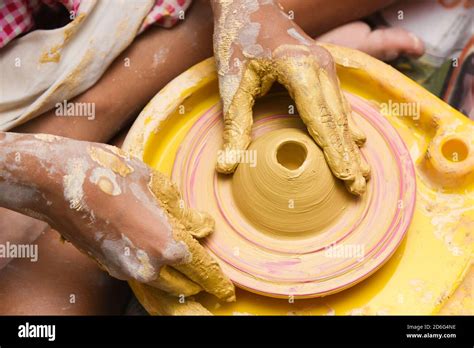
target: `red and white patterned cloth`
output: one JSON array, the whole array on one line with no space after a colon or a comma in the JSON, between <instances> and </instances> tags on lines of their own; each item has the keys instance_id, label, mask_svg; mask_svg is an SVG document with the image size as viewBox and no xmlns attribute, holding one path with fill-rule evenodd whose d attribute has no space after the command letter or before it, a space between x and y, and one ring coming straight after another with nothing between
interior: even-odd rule
<instances>
[{"instance_id":1,"label":"red and white patterned cloth","mask_svg":"<svg viewBox=\"0 0 474 348\"><path fill-rule=\"evenodd\" d=\"M166 28L169 28L176 24L176 23L184 13L184 12L190 5L192 0L156 0L154 6L149 13L142 24L141 28L139 32L141 32L146 29L149 25L156 23Z\"/></svg>"},{"instance_id":2,"label":"red and white patterned cloth","mask_svg":"<svg viewBox=\"0 0 474 348\"><path fill-rule=\"evenodd\" d=\"M0 2L0 48L4 46L16 37L34 28L34 15L41 6L46 5L52 7L60 5L64 6L70 11L77 13L80 6L81 0L5 0ZM167 28L171 27L177 22L184 12L189 6L192 0L155 0L154 6L144 20L139 31L140 33L154 23Z\"/></svg>"}]
</instances>

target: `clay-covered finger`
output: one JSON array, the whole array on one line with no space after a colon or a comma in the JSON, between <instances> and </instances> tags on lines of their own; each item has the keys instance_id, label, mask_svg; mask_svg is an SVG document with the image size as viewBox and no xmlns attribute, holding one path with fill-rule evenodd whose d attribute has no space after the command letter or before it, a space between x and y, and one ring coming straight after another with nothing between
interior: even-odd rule
<instances>
[{"instance_id":1,"label":"clay-covered finger","mask_svg":"<svg viewBox=\"0 0 474 348\"><path fill-rule=\"evenodd\" d=\"M184 230L178 227L174 229L175 239L184 243L187 247L190 255L189 259L179 264L173 265L173 267L201 286L204 290L222 300L229 302L235 301L235 289L233 284L227 276L223 272L219 265L197 240Z\"/></svg>"},{"instance_id":2,"label":"clay-covered finger","mask_svg":"<svg viewBox=\"0 0 474 348\"><path fill-rule=\"evenodd\" d=\"M191 299L185 299L178 297L171 296L160 290L135 281L129 281L129 284L138 300L150 315L165 315L169 316L186 315L213 315L208 310L199 303Z\"/></svg>"},{"instance_id":3,"label":"clay-covered finger","mask_svg":"<svg viewBox=\"0 0 474 348\"><path fill-rule=\"evenodd\" d=\"M186 230L194 236L198 238L202 238L208 236L214 229L214 220L208 213L197 211L186 206L176 185L165 175L158 171L153 170L151 175L150 188L153 193L162 204L167 212L183 224Z\"/></svg>"},{"instance_id":4,"label":"clay-covered finger","mask_svg":"<svg viewBox=\"0 0 474 348\"><path fill-rule=\"evenodd\" d=\"M215 223L214 224L214 220L208 213L199 211L189 208L187 208L183 219L185 228L193 237L200 239L206 237L213 232Z\"/></svg>"},{"instance_id":5,"label":"clay-covered finger","mask_svg":"<svg viewBox=\"0 0 474 348\"><path fill-rule=\"evenodd\" d=\"M355 123L351 114L349 112L348 117L349 129L351 133L352 137L354 141L359 147L363 145L366 141L366 137L365 135L358 127Z\"/></svg>"},{"instance_id":6,"label":"clay-covered finger","mask_svg":"<svg viewBox=\"0 0 474 348\"><path fill-rule=\"evenodd\" d=\"M320 82L323 87L324 98L335 120L341 139L341 143L344 153L343 160L344 166L348 168L353 174L353 178L345 180L348 188L350 192L356 195L360 195L364 193L366 188L366 184L367 170L371 171L362 156L359 149L354 140L354 134L350 131L349 120L350 116L347 112L347 107L346 102L341 90L337 76L330 76L331 70L329 72L325 69L320 69L316 66L315 68L318 72Z\"/></svg>"},{"instance_id":7,"label":"clay-covered finger","mask_svg":"<svg viewBox=\"0 0 474 348\"><path fill-rule=\"evenodd\" d=\"M343 98L345 114L347 117L349 125L349 129L351 133L352 137L354 141L359 147L363 145L366 141L366 137L362 130L361 131L354 121L351 108L347 100L341 92Z\"/></svg>"},{"instance_id":8,"label":"clay-covered finger","mask_svg":"<svg viewBox=\"0 0 474 348\"><path fill-rule=\"evenodd\" d=\"M314 56L304 55L297 57L283 57L277 60L278 68L278 80L287 88L295 102L301 117L310 134L323 151L327 162L331 170L336 177L344 181L347 188L353 195L360 195L365 192L366 180L361 171L359 149L355 144L349 131L348 122L343 109L339 88L330 77L325 68L320 67Z\"/></svg>"},{"instance_id":9,"label":"clay-covered finger","mask_svg":"<svg viewBox=\"0 0 474 348\"><path fill-rule=\"evenodd\" d=\"M247 148L251 141L252 113L252 108L254 104L255 98L260 92L261 88L261 80L257 73L253 69L250 65L244 72L239 85L235 93L232 97L225 95L229 89L222 87L227 83L232 83L228 76L221 80L221 94L223 100L231 100L228 106L224 105L224 119L223 146L217 155L217 159L216 170L221 173L228 174L234 172L238 164L243 153Z\"/></svg>"},{"instance_id":10,"label":"clay-covered finger","mask_svg":"<svg viewBox=\"0 0 474 348\"><path fill-rule=\"evenodd\" d=\"M355 143L351 143L353 144L348 145L349 157L355 174L353 179L347 180L345 181L345 185L352 194L359 196L365 193L366 189L366 183L370 173L370 168L366 162L363 158L358 147ZM347 136L351 138L351 135Z\"/></svg>"},{"instance_id":11,"label":"clay-covered finger","mask_svg":"<svg viewBox=\"0 0 474 348\"><path fill-rule=\"evenodd\" d=\"M350 106L347 100L342 91L341 86L336 74L335 64L341 65L346 67L350 66L354 68L361 68L356 65L350 65L354 62L342 52L338 46L334 46L329 44L319 44L312 47L313 53L321 54L321 48L325 48L325 55L329 55L331 58L327 65L333 75L333 79L337 85L337 88L342 100L342 105L344 109L344 115L346 115L349 122L349 129L356 144L360 146L364 144L366 140L365 134L359 129L352 118L352 111ZM331 52L329 54L329 47Z\"/></svg>"},{"instance_id":12,"label":"clay-covered finger","mask_svg":"<svg viewBox=\"0 0 474 348\"><path fill-rule=\"evenodd\" d=\"M350 106L347 100L344 97L344 103L349 125L349 129L351 133L353 139L356 145L360 147L364 145L366 141L366 137L364 133L359 129L354 120ZM363 176L366 180L370 178L370 174L371 170L370 166L360 153L358 158L361 171Z\"/></svg>"},{"instance_id":13,"label":"clay-covered finger","mask_svg":"<svg viewBox=\"0 0 474 348\"><path fill-rule=\"evenodd\" d=\"M354 120L351 108L347 100L341 90L340 91L341 96L346 116L348 121L349 129L352 139L359 148L364 145L366 141L366 137L364 133L357 125ZM370 166L359 151L355 151L355 155L358 165L363 177L367 180L370 176L371 171Z\"/></svg>"},{"instance_id":14,"label":"clay-covered finger","mask_svg":"<svg viewBox=\"0 0 474 348\"><path fill-rule=\"evenodd\" d=\"M314 67L314 58L310 56L304 56L296 58L281 59L277 62L278 66L278 80L285 86L296 103L300 116L307 127L309 133L324 152L326 160L334 175L342 180L353 180L355 175L351 167L345 159L345 149L343 145L343 138L338 126L335 118L327 104L322 91L326 86L321 84L317 71Z\"/></svg>"},{"instance_id":15,"label":"clay-covered finger","mask_svg":"<svg viewBox=\"0 0 474 348\"><path fill-rule=\"evenodd\" d=\"M178 208L172 202L176 200L179 194L175 186L171 184L168 178L159 172L152 171L149 186L151 191L157 199L157 201L166 211L168 221L172 227L174 239L179 242L184 243L187 248L188 254L185 260L178 264L172 264L173 267L194 282L198 284L206 291L225 301L231 301L235 300L235 292L233 284L222 271L219 265L191 234L186 227L190 220L184 222L182 215L176 213ZM170 214L171 210L175 214Z\"/></svg>"},{"instance_id":16,"label":"clay-covered finger","mask_svg":"<svg viewBox=\"0 0 474 348\"><path fill-rule=\"evenodd\" d=\"M332 86L332 88L326 88L323 93L328 104L336 118L338 126L342 134L344 142L346 157L354 167L354 171L357 173L353 183L349 182L346 185L352 193L359 195L365 192L365 182L370 176L370 167L361 154L358 148L364 144L366 140L365 134L358 128L353 119L351 108L341 89L339 81L335 74L335 70L331 69L333 76L331 76L324 70L320 70L320 81L324 84Z\"/></svg>"},{"instance_id":17,"label":"clay-covered finger","mask_svg":"<svg viewBox=\"0 0 474 348\"><path fill-rule=\"evenodd\" d=\"M148 284L153 287L158 288L173 296L182 296L187 297L199 293L202 289L199 285L195 283L185 276L178 271L170 267L171 266L163 265L160 270L157 278Z\"/></svg>"}]
</instances>

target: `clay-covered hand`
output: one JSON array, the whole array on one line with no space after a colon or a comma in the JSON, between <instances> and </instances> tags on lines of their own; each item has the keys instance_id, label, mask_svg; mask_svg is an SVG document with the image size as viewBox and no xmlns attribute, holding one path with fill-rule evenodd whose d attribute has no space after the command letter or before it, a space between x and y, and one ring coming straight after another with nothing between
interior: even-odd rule
<instances>
[{"instance_id":1,"label":"clay-covered hand","mask_svg":"<svg viewBox=\"0 0 474 348\"><path fill-rule=\"evenodd\" d=\"M342 92L336 73L334 61L327 50L318 45L299 28L282 10L275 1L267 0L235 1L212 0L215 18L214 51L219 78L219 85L224 114L223 155L218 156L217 171L224 173L232 173L238 165L239 153L246 150L251 141L252 109L256 97L265 95L276 80L285 86L294 100L300 115L311 135L324 152L327 163L335 176L344 181L349 191L358 196L366 191L366 181L370 174L370 167L361 155L359 148L365 141L365 135L356 127L351 118L351 109Z\"/></svg>"},{"instance_id":2,"label":"clay-covered hand","mask_svg":"<svg viewBox=\"0 0 474 348\"><path fill-rule=\"evenodd\" d=\"M0 205L47 222L80 250L91 257L114 277L148 284L176 296L189 296L204 290L225 301L235 300L234 286L224 274L217 263L195 239L204 237L213 231L214 223L210 216L185 207L177 189L167 177L113 146L79 141L42 134L31 135L10 133L0 133Z\"/></svg>"}]
</instances>

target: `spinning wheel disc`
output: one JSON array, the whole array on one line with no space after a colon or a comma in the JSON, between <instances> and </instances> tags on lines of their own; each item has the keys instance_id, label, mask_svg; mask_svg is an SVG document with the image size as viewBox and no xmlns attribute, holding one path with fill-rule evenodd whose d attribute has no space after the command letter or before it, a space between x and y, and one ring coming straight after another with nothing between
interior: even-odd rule
<instances>
[{"instance_id":1,"label":"spinning wheel disc","mask_svg":"<svg viewBox=\"0 0 474 348\"><path fill-rule=\"evenodd\" d=\"M289 302L287 297L281 299L263 296L238 288L236 303L220 303L214 296L204 293L196 294L195 299L215 315L299 315L395 314L416 315L436 314L446 303L469 269L472 256L473 180L462 180L462 175L473 172L473 151L465 161L455 163L443 159L443 145L448 139L459 138L472 150L474 146L472 122L413 82L385 64L357 51L331 45L325 45L336 60L339 79L352 105L359 128L363 128L366 122L378 124L386 135L383 140L395 147L399 163L394 166L406 175L393 182L393 172L383 181L383 190L395 190L401 185L400 215L396 223L398 232L387 238L382 251L372 259L368 255L362 263L363 269L342 281L335 291L351 288L333 295ZM218 113L219 97L215 61L209 59L198 64L176 78L154 97L138 117L124 142L123 149L142 160L153 168L171 176L178 150L183 154L187 152L183 143L194 124L208 112ZM168 306L177 302L159 293L154 289L135 282L133 290L140 302L152 314L176 315L183 312ZM272 115L285 115L292 100L280 95L270 95L258 100L254 108L255 120ZM377 110L388 103L412 103L421 106L417 118L401 117L387 113L383 115ZM365 128L368 140L362 151L371 162L372 172L368 194L376 185L374 160L369 158L374 151L373 139ZM234 267L219 259L226 272L242 287L242 276L238 278ZM411 214L414 193L413 166L410 162L416 163L416 205L412 219ZM456 313L468 313L472 308L465 298ZM376 160L393 161L394 155L386 158L380 153ZM447 179L452 188L447 191L442 185ZM398 134L410 151L411 161L406 150L401 143ZM372 276L355 286L349 287L374 272ZM215 152L212 157L203 159L213 163L216 158ZM194 189L199 192L198 186L206 183L196 181ZM345 214L336 213L336 222ZM424 167L428 163L435 163L437 167ZM268 234L267 230L258 230L260 235ZM293 239L300 239L303 234L299 232ZM387 207L388 198L380 203ZM404 226L409 225L409 229L403 234ZM396 128L396 133L386 122ZM233 206L240 213L241 207ZM429 149L430 157L424 156ZM388 146L378 142L377 146ZM322 292L310 296L326 294Z\"/></svg>"},{"instance_id":2,"label":"spinning wheel disc","mask_svg":"<svg viewBox=\"0 0 474 348\"><path fill-rule=\"evenodd\" d=\"M218 104L202 113L185 137L176 156L171 177L179 186L188 206L210 213L216 221L215 231L204 243L235 284L250 291L272 297L308 298L322 296L342 290L359 282L377 270L394 252L404 236L413 214L416 188L414 168L407 149L398 134L386 119L375 110L362 109L360 99L351 95L346 95L353 109L354 120L367 137L367 142L362 149L363 155L371 167L371 178L368 182L367 192L359 199L347 193L342 183L330 175L320 150L307 133L298 116L285 114L291 101L288 97L266 97L260 100L254 109L253 143L249 149L245 163L241 163L234 175L220 175L215 170L216 159L222 143L223 124L221 110ZM252 166L263 168L266 164L277 167L278 158L259 145L259 139L267 138L277 147L286 141L288 136L296 142L304 145L306 151L302 165L295 169L308 176L307 181L311 184L323 179L327 181L313 197L315 201L328 200L315 207L301 209L299 192L291 192L291 181L274 181L273 190L280 193L283 202L289 202L285 208L281 203L273 225L286 225L283 230L272 228L272 222L264 213L265 208L275 202L274 198L259 206L254 196L271 197L272 192L262 193L258 180L273 180L272 170L259 179ZM237 181L244 171L251 173L243 183ZM317 189L309 185L306 193ZM324 210L324 215L317 215Z\"/></svg>"}]
</instances>

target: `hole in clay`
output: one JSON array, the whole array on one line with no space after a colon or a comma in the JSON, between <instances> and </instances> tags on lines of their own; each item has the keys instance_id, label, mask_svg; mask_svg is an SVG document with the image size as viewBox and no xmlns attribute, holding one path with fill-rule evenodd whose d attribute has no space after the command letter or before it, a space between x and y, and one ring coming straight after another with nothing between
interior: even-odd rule
<instances>
[{"instance_id":1,"label":"hole in clay","mask_svg":"<svg viewBox=\"0 0 474 348\"><path fill-rule=\"evenodd\" d=\"M466 144L462 140L455 138L446 141L442 146L441 150L444 157L448 160L452 162L459 162L464 160L468 157L469 150Z\"/></svg>"},{"instance_id":2,"label":"hole in clay","mask_svg":"<svg viewBox=\"0 0 474 348\"><path fill-rule=\"evenodd\" d=\"M306 148L303 144L291 141L292 142L285 142L281 144L278 148L276 153L277 161L284 167L290 170L295 170L299 168L305 161L307 156L307 152Z\"/></svg>"}]
</instances>

